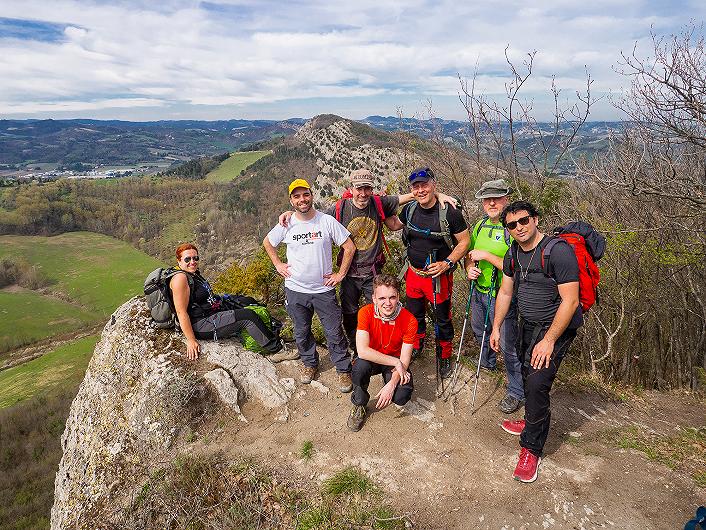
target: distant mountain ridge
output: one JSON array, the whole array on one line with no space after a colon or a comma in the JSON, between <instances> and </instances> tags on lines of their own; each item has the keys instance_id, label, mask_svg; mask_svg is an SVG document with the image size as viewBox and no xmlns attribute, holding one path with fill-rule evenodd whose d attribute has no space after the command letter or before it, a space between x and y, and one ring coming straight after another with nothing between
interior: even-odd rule
<instances>
[{"instance_id":1,"label":"distant mountain ridge","mask_svg":"<svg viewBox=\"0 0 706 530\"><path fill-rule=\"evenodd\" d=\"M98 165L134 164L161 161L174 161L238 150L253 144L277 137L292 135L308 121L300 117L284 120L245 120L241 119L210 121L198 120L169 120L146 122L132 122L117 120L74 119L70 120L0 120L0 164L12 166L41 163L73 164L82 163ZM351 123L361 123L386 132L404 131L427 139L440 136L447 142L462 146L468 144L469 124L463 121L438 119L428 120L373 115L361 120L345 120ZM572 149L572 154L592 154L605 148L609 137L622 131L623 122L588 122L581 130ZM526 124L516 123L516 132L521 148L531 146L536 140L536 130L531 130ZM542 134L551 134L553 124L541 123L537 125ZM329 115L321 115L311 120L321 122Z\"/></svg>"}]
</instances>

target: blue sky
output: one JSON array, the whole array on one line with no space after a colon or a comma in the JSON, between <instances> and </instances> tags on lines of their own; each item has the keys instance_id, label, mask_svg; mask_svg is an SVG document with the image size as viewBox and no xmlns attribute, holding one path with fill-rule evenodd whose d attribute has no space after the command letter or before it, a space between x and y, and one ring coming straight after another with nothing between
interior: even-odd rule
<instances>
[{"instance_id":1,"label":"blue sky","mask_svg":"<svg viewBox=\"0 0 706 530\"><path fill-rule=\"evenodd\" d=\"M375 114L395 115L400 108L404 115L426 117L430 101L435 116L462 120L466 114L458 99L459 78L475 76L477 91L502 103L509 72L505 58L506 46L510 59L520 67L527 53L536 51L533 74L521 93L539 120L551 118L550 80L555 76L562 102L572 100L576 91L585 89L587 69L593 79L593 95L602 98L593 108L591 120L621 119L610 100L623 92L629 81L615 72L622 52L630 53L635 45L639 56L649 57L651 49L650 30L663 37L682 31L690 23L703 24L706 2L695 0L654 2L638 0L475 1L363 0L352 2L294 0L286 2L263 0L162 1L0 0L0 118L83 118L143 120L168 119L277 119L333 113L356 119Z\"/></svg>"}]
</instances>

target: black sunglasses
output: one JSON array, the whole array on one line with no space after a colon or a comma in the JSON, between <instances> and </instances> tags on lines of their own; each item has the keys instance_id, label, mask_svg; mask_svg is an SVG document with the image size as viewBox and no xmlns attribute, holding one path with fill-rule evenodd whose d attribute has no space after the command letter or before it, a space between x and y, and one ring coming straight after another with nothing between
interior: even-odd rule
<instances>
[{"instance_id":1,"label":"black sunglasses","mask_svg":"<svg viewBox=\"0 0 706 530\"><path fill-rule=\"evenodd\" d=\"M195 262L199 262L199 256L195 256L191 257L192 256L188 256L183 258L183 261L188 264L189 263L193 260Z\"/></svg>"},{"instance_id":2,"label":"black sunglasses","mask_svg":"<svg viewBox=\"0 0 706 530\"><path fill-rule=\"evenodd\" d=\"M504 226L509 230L513 230L517 227L518 223L523 226L526 226L529 222L531 217L530 215L526 215L514 221L508 222Z\"/></svg>"},{"instance_id":3,"label":"black sunglasses","mask_svg":"<svg viewBox=\"0 0 706 530\"><path fill-rule=\"evenodd\" d=\"M427 168L414 172L410 174L409 179L410 182L415 179L418 178L432 178L434 177L433 172L429 169L431 168Z\"/></svg>"}]
</instances>

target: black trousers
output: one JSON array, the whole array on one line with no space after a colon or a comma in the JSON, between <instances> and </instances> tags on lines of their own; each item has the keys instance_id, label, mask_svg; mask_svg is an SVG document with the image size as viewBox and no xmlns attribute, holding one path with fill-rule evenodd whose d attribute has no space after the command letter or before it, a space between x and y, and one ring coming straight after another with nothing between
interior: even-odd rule
<instances>
[{"instance_id":1,"label":"black trousers","mask_svg":"<svg viewBox=\"0 0 706 530\"><path fill-rule=\"evenodd\" d=\"M354 364L351 375L353 386L353 391L351 397L351 402L355 405L366 406L370 398L368 391L370 380L373 375L382 374L385 384L389 382L392 376L392 367L371 362L359 357ZM408 383L404 384L398 384L393 394L392 401L396 404L401 406L406 404L411 398L413 390L413 379L410 371L410 379Z\"/></svg>"},{"instance_id":2,"label":"black trousers","mask_svg":"<svg viewBox=\"0 0 706 530\"><path fill-rule=\"evenodd\" d=\"M281 349L281 341L268 328L255 312L250 309L237 309L220 311L203 318L193 320L192 325L195 335L198 339L208 339L215 340L229 338L237 335L245 329L259 345L270 353L275 353Z\"/></svg>"},{"instance_id":3,"label":"black trousers","mask_svg":"<svg viewBox=\"0 0 706 530\"><path fill-rule=\"evenodd\" d=\"M350 348L355 352L356 348L357 314L358 314L360 297L363 296L366 303L372 303L372 291L373 275L364 278L347 276L342 280L339 294L342 313L342 319L344 330L348 339Z\"/></svg>"},{"instance_id":4,"label":"black trousers","mask_svg":"<svg viewBox=\"0 0 706 530\"><path fill-rule=\"evenodd\" d=\"M537 369L533 368L530 363L533 348L544 337L549 325L536 324L520 320L520 327L518 335L517 353L522 365L522 372L525 397L525 417L526 425L520 437L520 445L536 456L541 456L549 431L551 415L550 408L550 391L560 365L563 359L576 335L576 329L567 329L555 343L553 354L549 367Z\"/></svg>"}]
</instances>

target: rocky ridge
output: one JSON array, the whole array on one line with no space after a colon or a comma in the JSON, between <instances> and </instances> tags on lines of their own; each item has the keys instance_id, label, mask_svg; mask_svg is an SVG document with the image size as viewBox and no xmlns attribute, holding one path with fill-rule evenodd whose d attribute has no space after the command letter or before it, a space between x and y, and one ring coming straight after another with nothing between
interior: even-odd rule
<instances>
[{"instance_id":1,"label":"rocky ridge","mask_svg":"<svg viewBox=\"0 0 706 530\"><path fill-rule=\"evenodd\" d=\"M315 186L320 192L323 198L340 196L346 188L346 179L353 170L361 168L369 169L373 175L378 187L382 190L403 173L407 166L406 159L410 158L402 149L396 146L393 137L386 133L375 132L382 137L377 145L359 137L353 130L369 127L335 116L320 116L305 123L297 132L295 136L305 144L316 158L316 165L320 169L315 181Z\"/></svg>"}]
</instances>

